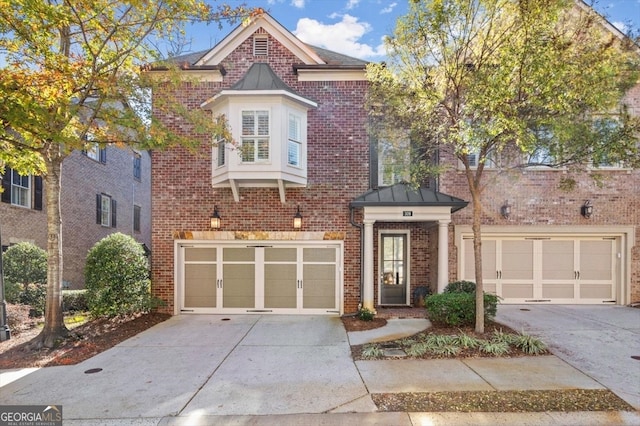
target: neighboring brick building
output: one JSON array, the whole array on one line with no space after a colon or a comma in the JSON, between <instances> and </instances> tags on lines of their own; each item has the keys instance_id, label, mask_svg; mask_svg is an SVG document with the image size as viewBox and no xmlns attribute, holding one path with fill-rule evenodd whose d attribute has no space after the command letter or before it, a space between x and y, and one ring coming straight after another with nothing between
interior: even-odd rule
<instances>
[{"instance_id":1,"label":"neighboring brick building","mask_svg":"<svg viewBox=\"0 0 640 426\"><path fill-rule=\"evenodd\" d=\"M114 232L121 232L132 236L147 247L151 247L150 155L145 151L138 152L109 145L102 149L94 148L87 152L75 151L64 160L62 167L61 193L63 261L63 284L65 288L84 288L84 268L87 252L97 241ZM31 242L46 250L47 245L46 230L46 209L42 179L34 176L19 176L8 169L3 177L3 191L0 207L0 226L3 249L13 244L24 241ZM102 210L103 201L105 206L104 216Z\"/></svg>"},{"instance_id":2,"label":"neighboring brick building","mask_svg":"<svg viewBox=\"0 0 640 426\"><path fill-rule=\"evenodd\" d=\"M166 301L166 312L239 313L251 312L340 314L356 311L359 305L373 307L411 304L414 287L430 286L433 291L442 290L449 281L461 278L473 279L468 256L471 208L465 208L469 196L462 175L454 169L441 176L438 184L415 189L403 184L402 148L370 136L364 102L368 84L364 74L365 62L304 44L267 14L251 25L239 27L211 50L177 58L185 75L191 77L178 92L153 94L172 97L190 108L202 108L227 117L236 145L221 142L212 148L210 137L198 135L165 113L155 110L155 117L203 143L197 154L178 148L152 154L152 206L153 292ZM555 189L563 171L526 170L517 181L508 176L488 195L484 219L487 236L487 284L503 295L507 303L545 299L552 303L629 303L640 299L639 171L610 169L604 188L597 188L587 179L581 180L576 191L564 194ZM587 219L579 213L586 199L593 203L593 215ZM507 220L499 212L506 199L512 210ZM561 260L561 266L545 263L556 258ZM509 265L517 266L512 277ZM442 152L443 161L451 160Z\"/></svg>"}]
</instances>

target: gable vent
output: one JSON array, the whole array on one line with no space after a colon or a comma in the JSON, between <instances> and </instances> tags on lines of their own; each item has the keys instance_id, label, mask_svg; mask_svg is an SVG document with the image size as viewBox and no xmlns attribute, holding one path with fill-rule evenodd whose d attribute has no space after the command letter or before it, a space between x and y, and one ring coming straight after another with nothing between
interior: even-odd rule
<instances>
[{"instance_id":1,"label":"gable vent","mask_svg":"<svg viewBox=\"0 0 640 426\"><path fill-rule=\"evenodd\" d=\"M268 56L268 40L266 36L254 36L253 41L253 56Z\"/></svg>"}]
</instances>

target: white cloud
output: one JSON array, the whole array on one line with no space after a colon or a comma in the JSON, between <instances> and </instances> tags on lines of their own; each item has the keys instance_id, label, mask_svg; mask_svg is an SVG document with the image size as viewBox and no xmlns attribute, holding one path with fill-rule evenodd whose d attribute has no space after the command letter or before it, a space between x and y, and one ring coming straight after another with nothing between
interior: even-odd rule
<instances>
[{"instance_id":1,"label":"white cloud","mask_svg":"<svg viewBox=\"0 0 640 426\"><path fill-rule=\"evenodd\" d=\"M358 41L368 32L371 31L371 26L366 22L359 22L357 18L345 13L340 22L333 24L325 24L314 19L308 18L303 18L298 21L296 29L293 32L299 39L306 43L358 58L367 58L379 56L383 56L386 54L383 44L374 47Z\"/></svg>"},{"instance_id":2,"label":"white cloud","mask_svg":"<svg viewBox=\"0 0 640 426\"><path fill-rule=\"evenodd\" d=\"M355 7L359 4L360 0L348 0L346 7L347 10L353 9Z\"/></svg>"},{"instance_id":3,"label":"white cloud","mask_svg":"<svg viewBox=\"0 0 640 426\"><path fill-rule=\"evenodd\" d=\"M297 8L301 8L300 9L304 8L305 4L305 0L291 0L291 5Z\"/></svg>"},{"instance_id":4,"label":"white cloud","mask_svg":"<svg viewBox=\"0 0 640 426\"><path fill-rule=\"evenodd\" d=\"M383 8L380 12L380 14L387 14L391 13L398 3L396 2L389 4L388 7Z\"/></svg>"}]
</instances>

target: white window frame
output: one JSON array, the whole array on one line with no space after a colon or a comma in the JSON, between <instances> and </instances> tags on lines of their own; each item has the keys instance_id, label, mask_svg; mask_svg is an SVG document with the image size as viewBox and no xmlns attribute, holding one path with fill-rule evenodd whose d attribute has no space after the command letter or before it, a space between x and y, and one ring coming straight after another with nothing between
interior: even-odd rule
<instances>
[{"instance_id":1,"label":"white window frame","mask_svg":"<svg viewBox=\"0 0 640 426\"><path fill-rule=\"evenodd\" d=\"M31 175L21 175L13 169L11 171L11 204L17 206L27 208L31 208L31 198L32 180Z\"/></svg>"},{"instance_id":2,"label":"white window frame","mask_svg":"<svg viewBox=\"0 0 640 426\"><path fill-rule=\"evenodd\" d=\"M244 164L267 163L270 161L271 141L271 112L267 109L243 109L240 114L241 144L241 160ZM252 115L254 119L252 133L247 133L244 124L244 117ZM260 117L267 116L267 134L261 133L260 122ZM266 157L264 154L263 144L266 144ZM251 157L247 157L250 153Z\"/></svg>"},{"instance_id":3,"label":"white window frame","mask_svg":"<svg viewBox=\"0 0 640 426\"><path fill-rule=\"evenodd\" d=\"M106 195L101 193L101 225L105 227L111 227L111 219L112 215L111 210L112 200L111 196Z\"/></svg>"},{"instance_id":4,"label":"white window frame","mask_svg":"<svg viewBox=\"0 0 640 426\"><path fill-rule=\"evenodd\" d=\"M216 167L222 167L226 165L227 158L226 157L226 142L223 140L219 140L215 143L217 144L216 149L217 150Z\"/></svg>"},{"instance_id":5,"label":"white window frame","mask_svg":"<svg viewBox=\"0 0 640 426\"><path fill-rule=\"evenodd\" d=\"M301 168L302 166L302 116L290 112L288 116L287 127L288 131L287 150L287 164L291 166Z\"/></svg>"}]
</instances>

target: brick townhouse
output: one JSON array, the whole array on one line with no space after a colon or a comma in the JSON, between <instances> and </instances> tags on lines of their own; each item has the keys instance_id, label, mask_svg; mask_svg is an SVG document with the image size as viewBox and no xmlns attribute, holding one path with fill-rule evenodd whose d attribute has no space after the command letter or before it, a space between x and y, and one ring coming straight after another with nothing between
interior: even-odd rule
<instances>
[{"instance_id":1,"label":"brick townhouse","mask_svg":"<svg viewBox=\"0 0 640 426\"><path fill-rule=\"evenodd\" d=\"M101 147L96 144L85 151L75 151L64 160L62 167L61 191L63 266L63 284L65 288L76 289L84 287L84 269L87 252L98 241L112 233L119 232L130 235L147 247L151 246L150 156L148 152L117 148L114 144ZM3 252L9 246L20 242L27 241L47 250L45 195L41 176L22 176L8 167L2 178L3 191L0 206L0 228Z\"/></svg>"},{"instance_id":2,"label":"brick townhouse","mask_svg":"<svg viewBox=\"0 0 640 426\"><path fill-rule=\"evenodd\" d=\"M249 313L338 314L355 312L359 305L370 307L410 305L414 288L425 285L440 292L449 281L473 278L469 198L462 173L454 168L429 185L414 189L403 183L403 165L398 163L398 149L370 136L364 102L368 86L364 71L366 62L305 44L267 14L248 26L239 26L211 50L176 58L186 78L180 91L153 96L171 96L190 108L201 108L227 117L235 144L221 141L211 148L210 136L195 134L168 114L155 110L156 117L203 142L197 154L178 147L152 155L152 204L153 292L165 301L168 313ZM503 303L627 303L640 300L639 172L614 166L601 170L607 177L602 188L583 178L572 193L557 190L563 171L532 169L511 177L498 177L494 188L488 190L484 222L486 287L504 297ZM637 87L627 99L640 114ZM454 161L444 151L442 161Z\"/></svg>"}]
</instances>

